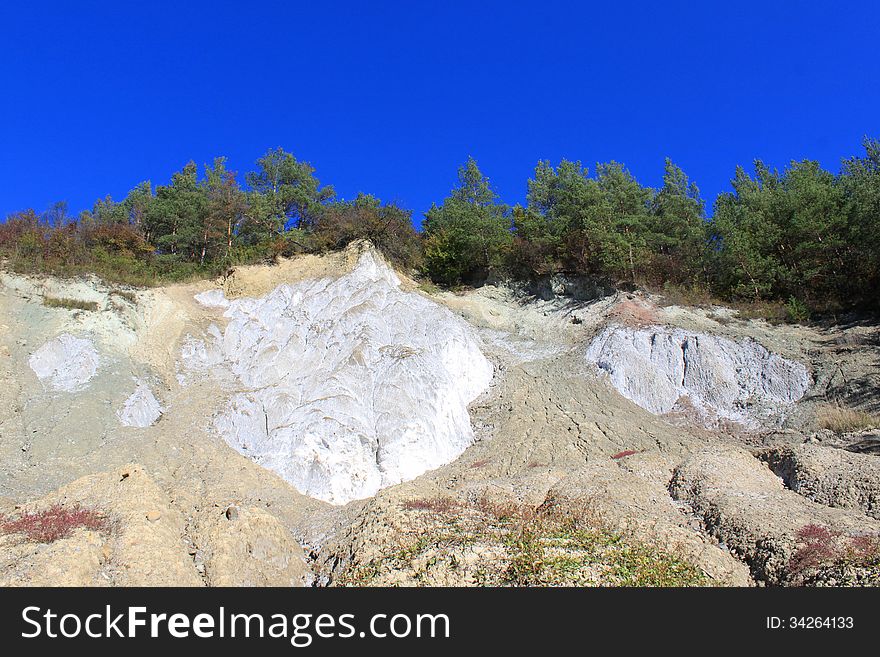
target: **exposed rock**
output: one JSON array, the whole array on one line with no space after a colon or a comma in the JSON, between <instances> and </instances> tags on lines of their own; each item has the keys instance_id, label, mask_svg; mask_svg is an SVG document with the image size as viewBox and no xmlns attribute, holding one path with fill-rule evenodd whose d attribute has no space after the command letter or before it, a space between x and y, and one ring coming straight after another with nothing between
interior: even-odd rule
<instances>
[{"instance_id":1,"label":"exposed rock","mask_svg":"<svg viewBox=\"0 0 880 657\"><path fill-rule=\"evenodd\" d=\"M238 509L233 505L224 512L219 509L201 524L197 538L204 547L205 578L210 586L302 586L307 569L303 552L291 534L277 519L258 508Z\"/></svg>"},{"instance_id":2,"label":"exposed rock","mask_svg":"<svg viewBox=\"0 0 880 657\"><path fill-rule=\"evenodd\" d=\"M40 380L45 381L54 389L71 392L84 388L95 374L100 363L100 358L91 340L77 337L64 333L46 343L32 354L28 361L31 368Z\"/></svg>"},{"instance_id":3,"label":"exposed rock","mask_svg":"<svg viewBox=\"0 0 880 657\"><path fill-rule=\"evenodd\" d=\"M748 568L728 552L720 548L688 524L687 519L675 505L664 486L627 471L610 462L597 461L565 477L550 490L548 498L564 498L587 504L605 522L665 550L679 554L696 564L712 579L726 585L745 586L752 583Z\"/></svg>"},{"instance_id":4,"label":"exposed rock","mask_svg":"<svg viewBox=\"0 0 880 657\"><path fill-rule=\"evenodd\" d=\"M702 450L677 467L670 487L673 497L687 503L702 520L706 530L722 541L750 566L754 577L769 584L784 584L789 582L791 560L797 548L797 533L809 525L822 525L832 531L846 534L875 533L880 531L880 522L853 511L830 508L813 502L786 488L780 478L775 475L761 462L745 450L729 446Z\"/></svg>"},{"instance_id":5,"label":"exposed rock","mask_svg":"<svg viewBox=\"0 0 880 657\"><path fill-rule=\"evenodd\" d=\"M874 435L868 435L866 436L859 436L856 441L846 446L846 449L851 452L865 454L876 455L880 455L880 436Z\"/></svg>"},{"instance_id":6,"label":"exposed rock","mask_svg":"<svg viewBox=\"0 0 880 657\"><path fill-rule=\"evenodd\" d=\"M202 305L209 308L227 308L230 302L226 298L222 289L213 289L195 295L194 298Z\"/></svg>"},{"instance_id":7,"label":"exposed rock","mask_svg":"<svg viewBox=\"0 0 880 657\"><path fill-rule=\"evenodd\" d=\"M480 351L473 330L447 310L417 294L403 292L396 274L371 250L362 254L355 270L337 279L321 279L280 286L263 298L234 300L224 314L230 321L221 335L218 329L207 342L190 343L182 356L190 371L205 367L227 368L247 391L234 395L227 410L216 419L215 425L231 446L287 479L303 493L338 504L370 496L382 487L405 481L455 458L474 440L466 407L490 384L493 367Z\"/></svg>"},{"instance_id":8,"label":"exposed rock","mask_svg":"<svg viewBox=\"0 0 880 657\"><path fill-rule=\"evenodd\" d=\"M150 426L162 415L163 409L147 384L139 382L135 391L125 402L124 407L118 412L119 422L125 426L142 428Z\"/></svg>"},{"instance_id":9,"label":"exposed rock","mask_svg":"<svg viewBox=\"0 0 880 657\"><path fill-rule=\"evenodd\" d=\"M634 328L612 325L603 330L587 348L586 359L608 374L612 385L624 396L652 413L661 414L672 412L684 399L707 418L719 417L749 424L779 412L775 410L789 405L801 398L810 385L810 375L802 363L787 360L749 339L735 340L663 327Z\"/></svg>"},{"instance_id":10,"label":"exposed rock","mask_svg":"<svg viewBox=\"0 0 880 657\"><path fill-rule=\"evenodd\" d=\"M763 456L775 473L782 478L787 486L798 493L818 503L839 508L858 509L880 521L880 459L870 455L858 454L839 449L814 445L803 445L770 451Z\"/></svg>"}]
</instances>

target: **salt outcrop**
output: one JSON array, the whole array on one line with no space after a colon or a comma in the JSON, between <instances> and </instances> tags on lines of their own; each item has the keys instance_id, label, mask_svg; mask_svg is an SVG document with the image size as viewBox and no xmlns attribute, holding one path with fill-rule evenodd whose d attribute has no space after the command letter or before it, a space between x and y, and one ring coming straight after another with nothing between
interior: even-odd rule
<instances>
[{"instance_id":1,"label":"salt outcrop","mask_svg":"<svg viewBox=\"0 0 880 657\"><path fill-rule=\"evenodd\" d=\"M450 311L417 294L404 292L395 273L374 252L366 251L351 272L337 279L313 279L278 287L264 297L232 300L224 314L230 320L223 331L212 325L205 340L188 340L181 354L189 371L210 368L224 380L224 369L240 392L232 397L227 410L215 419L215 426L231 446L290 481L302 493L337 504L374 495L380 488L413 478L456 458L474 439L466 406L489 385L494 369L481 352L474 332Z\"/></svg>"},{"instance_id":2,"label":"salt outcrop","mask_svg":"<svg viewBox=\"0 0 880 657\"><path fill-rule=\"evenodd\" d=\"M804 364L773 354L752 339L735 340L677 329L655 326L643 328L609 326L594 339L587 349L586 359L608 374L612 385L624 396L652 413L661 414L671 412L685 399L706 417L724 418L751 425L757 416L769 417L802 397L810 385L810 376Z\"/></svg>"},{"instance_id":3,"label":"salt outcrop","mask_svg":"<svg viewBox=\"0 0 880 657\"><path fill-rule=\"evenodd\" d=\"M146 383L139 382L134 392L125 402L123 407L117 413L120 423L125 426L143 428L150 426L161 416L164 410Z\"/></svg>"},{"instance_id":4,"label":"salt outcrop","mask_svg":"<svg viewBox=\"0 0 880 657\"><path fill-rule=\"evenodd\" d=\"M28 362L31 368L40 380L48 383L52 388L69 392L78 390L86 386L96 372L100 363L100 357L90 339L74 337L68 333L64 333L46 343L31 355Z\"/></svg>"},{"instance_id":5,"label":"salt outcrop","mask_svg":"<svg viewBox=\"0 0 880 657\"><path fill-rule=\"evenodd\" d=\"M213 289L195 295L195 300L202 305L209 308L225 308L229 306L229 302L225 297L222 289Z\"/></svg>"}]
</instances>

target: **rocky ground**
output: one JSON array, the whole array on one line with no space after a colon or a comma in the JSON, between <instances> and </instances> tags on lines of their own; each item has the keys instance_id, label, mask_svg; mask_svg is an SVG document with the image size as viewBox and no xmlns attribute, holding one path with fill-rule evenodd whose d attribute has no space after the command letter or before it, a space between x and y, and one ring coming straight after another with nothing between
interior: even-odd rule
<instances>
[{"instance_id":1,"label":"rocky ground","mask_svg":"<svg viewBox=\"0 0 880 657\"><path fill-rule=\"evenodd\" d=\"M283 261L278 266L242 267L216 281L140 290L114 288L94 280L65 281L0 274L0 583L7 585L478 585L482 584L667 585L876 584L880 559L880 462L871 425L880 407L880 328L864 322L827 326L772 326L723 308L664 307L656 297L640 293L607 293L556 279L535 293L496 285L460 293L428 291L401 274L400 291L449 310L493 367L491 382L469 405L471 446L443 465L365 498L334 504L299 492L307 484L275 466L283 443L267 443L272 459L258 463L217 428L234 395L265 389L232 376L187 376L183 365L185 346L228 328L221 303L269 294L279 285L349 275L368 246L360 245L340 254ZM370 381L370 416L335 415L321 407L332 422L378 423L383 379ZM62 365L41 350L63 336L89 341L95 352L66 350ZM338 358L332 370L358 404L365 400L349 358ZM388 436L363 433L378 455ZM425 401L418 418L444 405ZM318 441L333 453L332 433ZM400 342L404 338L369 335L371 339Z\"/></svg>"}]
</instances>

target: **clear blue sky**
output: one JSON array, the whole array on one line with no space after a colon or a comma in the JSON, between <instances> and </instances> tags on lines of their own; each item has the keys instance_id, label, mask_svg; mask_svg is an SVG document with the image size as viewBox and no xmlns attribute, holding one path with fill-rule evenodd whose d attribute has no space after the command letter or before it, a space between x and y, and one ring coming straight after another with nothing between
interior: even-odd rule
<instances>
[{"instance_id":1,"label":"clear blue sky","mask_svg":"<svg viewBox=\"0 0 880 657\"><path fill-rule=\"evenodd\" d=\"M0 215L31 206L40 210L57 200L67 200L74 214L108 193L120 200L141 179L163 184L191 158L200 164L226 154L232 168L244 173L267 148L280 146L313 163L322 182L332 183L344 198L366 191L422 212L452 188L457 166L472 154L507 202L521 202L536 160L623 161L644 184L658 185L664 156L672 157L699 185L708 199L727 187L736 165L759 157L778 167L792 159L811 158L836 171L841 157L857 154L863 134L880 137L880 3L873 2L550 2L196 2L144 2L3 2L0 14Z\"/></svg>"}]
</instances>

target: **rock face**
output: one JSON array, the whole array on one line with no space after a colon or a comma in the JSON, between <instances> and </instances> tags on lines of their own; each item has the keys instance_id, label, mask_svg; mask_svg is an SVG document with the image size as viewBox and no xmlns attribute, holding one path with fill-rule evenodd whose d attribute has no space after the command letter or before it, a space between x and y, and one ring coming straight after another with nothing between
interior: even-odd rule
<instances>
[{"instance_id":1,"label":"rock face","mask_svg":"<svg viewBox=\"0 0 880 657\"><path fill-rule=\"evenodd\" d=\"M280 285L264 297L232 300L224 314L230 321L222 332L214 327L206 341L191 341L183 347L183 363L190 370L226 371L238 392L214 424L231 446L285 478L302 493L337 504L374 495L380 488L413 478L456 458L474 440L467 407L490 383L494 369L481 352L472 329L446 309L414 293L403 292L396 274L372 251L363 252L354 270L338 279L309 279L293 285ZM213 294L210 305L223 305Z\"/></svg>"},{"instance_id":2,"label":"rock face","mask_svg":"<svg viewBox=\"0 0 880 657\"><path fill-rule=\"evenodd\" d=\"M142 428L150 426L162 415L163 409L147 384L139 382L135 391L125 402L123 408L118 412L119 422L125 426Z\"/></svg>"},{"instance_id":3,"label":"rock face","mask_svg":"<svg viewBox=\"0 0 880 657\"><path fill-rule=\"evenodd\" d=\"M859 510L880 521L880 459L873 455L851 453L840 449L815 445L799 445L772 450L762 456L774 472L783 479L788 487L813 501L833 507Z\"/></svg>"},{"instance_id":4,"label":"rock face","mask_svg":"<svg viewBox=\"0 0 880 657\"><path fill-rule=\"evenodd\" d=\"M100 358L90 339L74 337L67 332L46 343L31 355L28 362L31 368L40 380L47 382L53 389L71 392L84 388L95 374L100 363Z\"/></svg>"},{"instance_id":5,"label":"rock face","mask_svg":"<svg viewBox=\"0 0 880 657\"><path fill-rule=\"evenodd\" d=\"M731 551L748 563L756 579L774 585L790 583L790 561L796 550L798 532L811 525L821 525L834 532L851 535L877 534L880 523L858 512L823 506L785 488L783 481L749 452L735 447L726 446L701 450L676 468L669 489L675 499L687 503L704 524L706 531L725 543Z\"/></svg>"},{"instance_id":6,"label":"rock face","mask_svg":"<svg viewBox=\"0 0 880 657\"><path fill-rule=\"evenodd\" d=\"M609 375L612 385L624 396L652 413L661 414L673 411L685 399L705 417L723 418L750 424L758 417L772 415L774 408L792 404L803 396L810 384L810 376L805 366L798 362L787 360L749 339L737 341L725 338L656 326L644 328L631 328L617 325L607 327L589 344L585 358Z\"/></svg>"}]
</instances>

